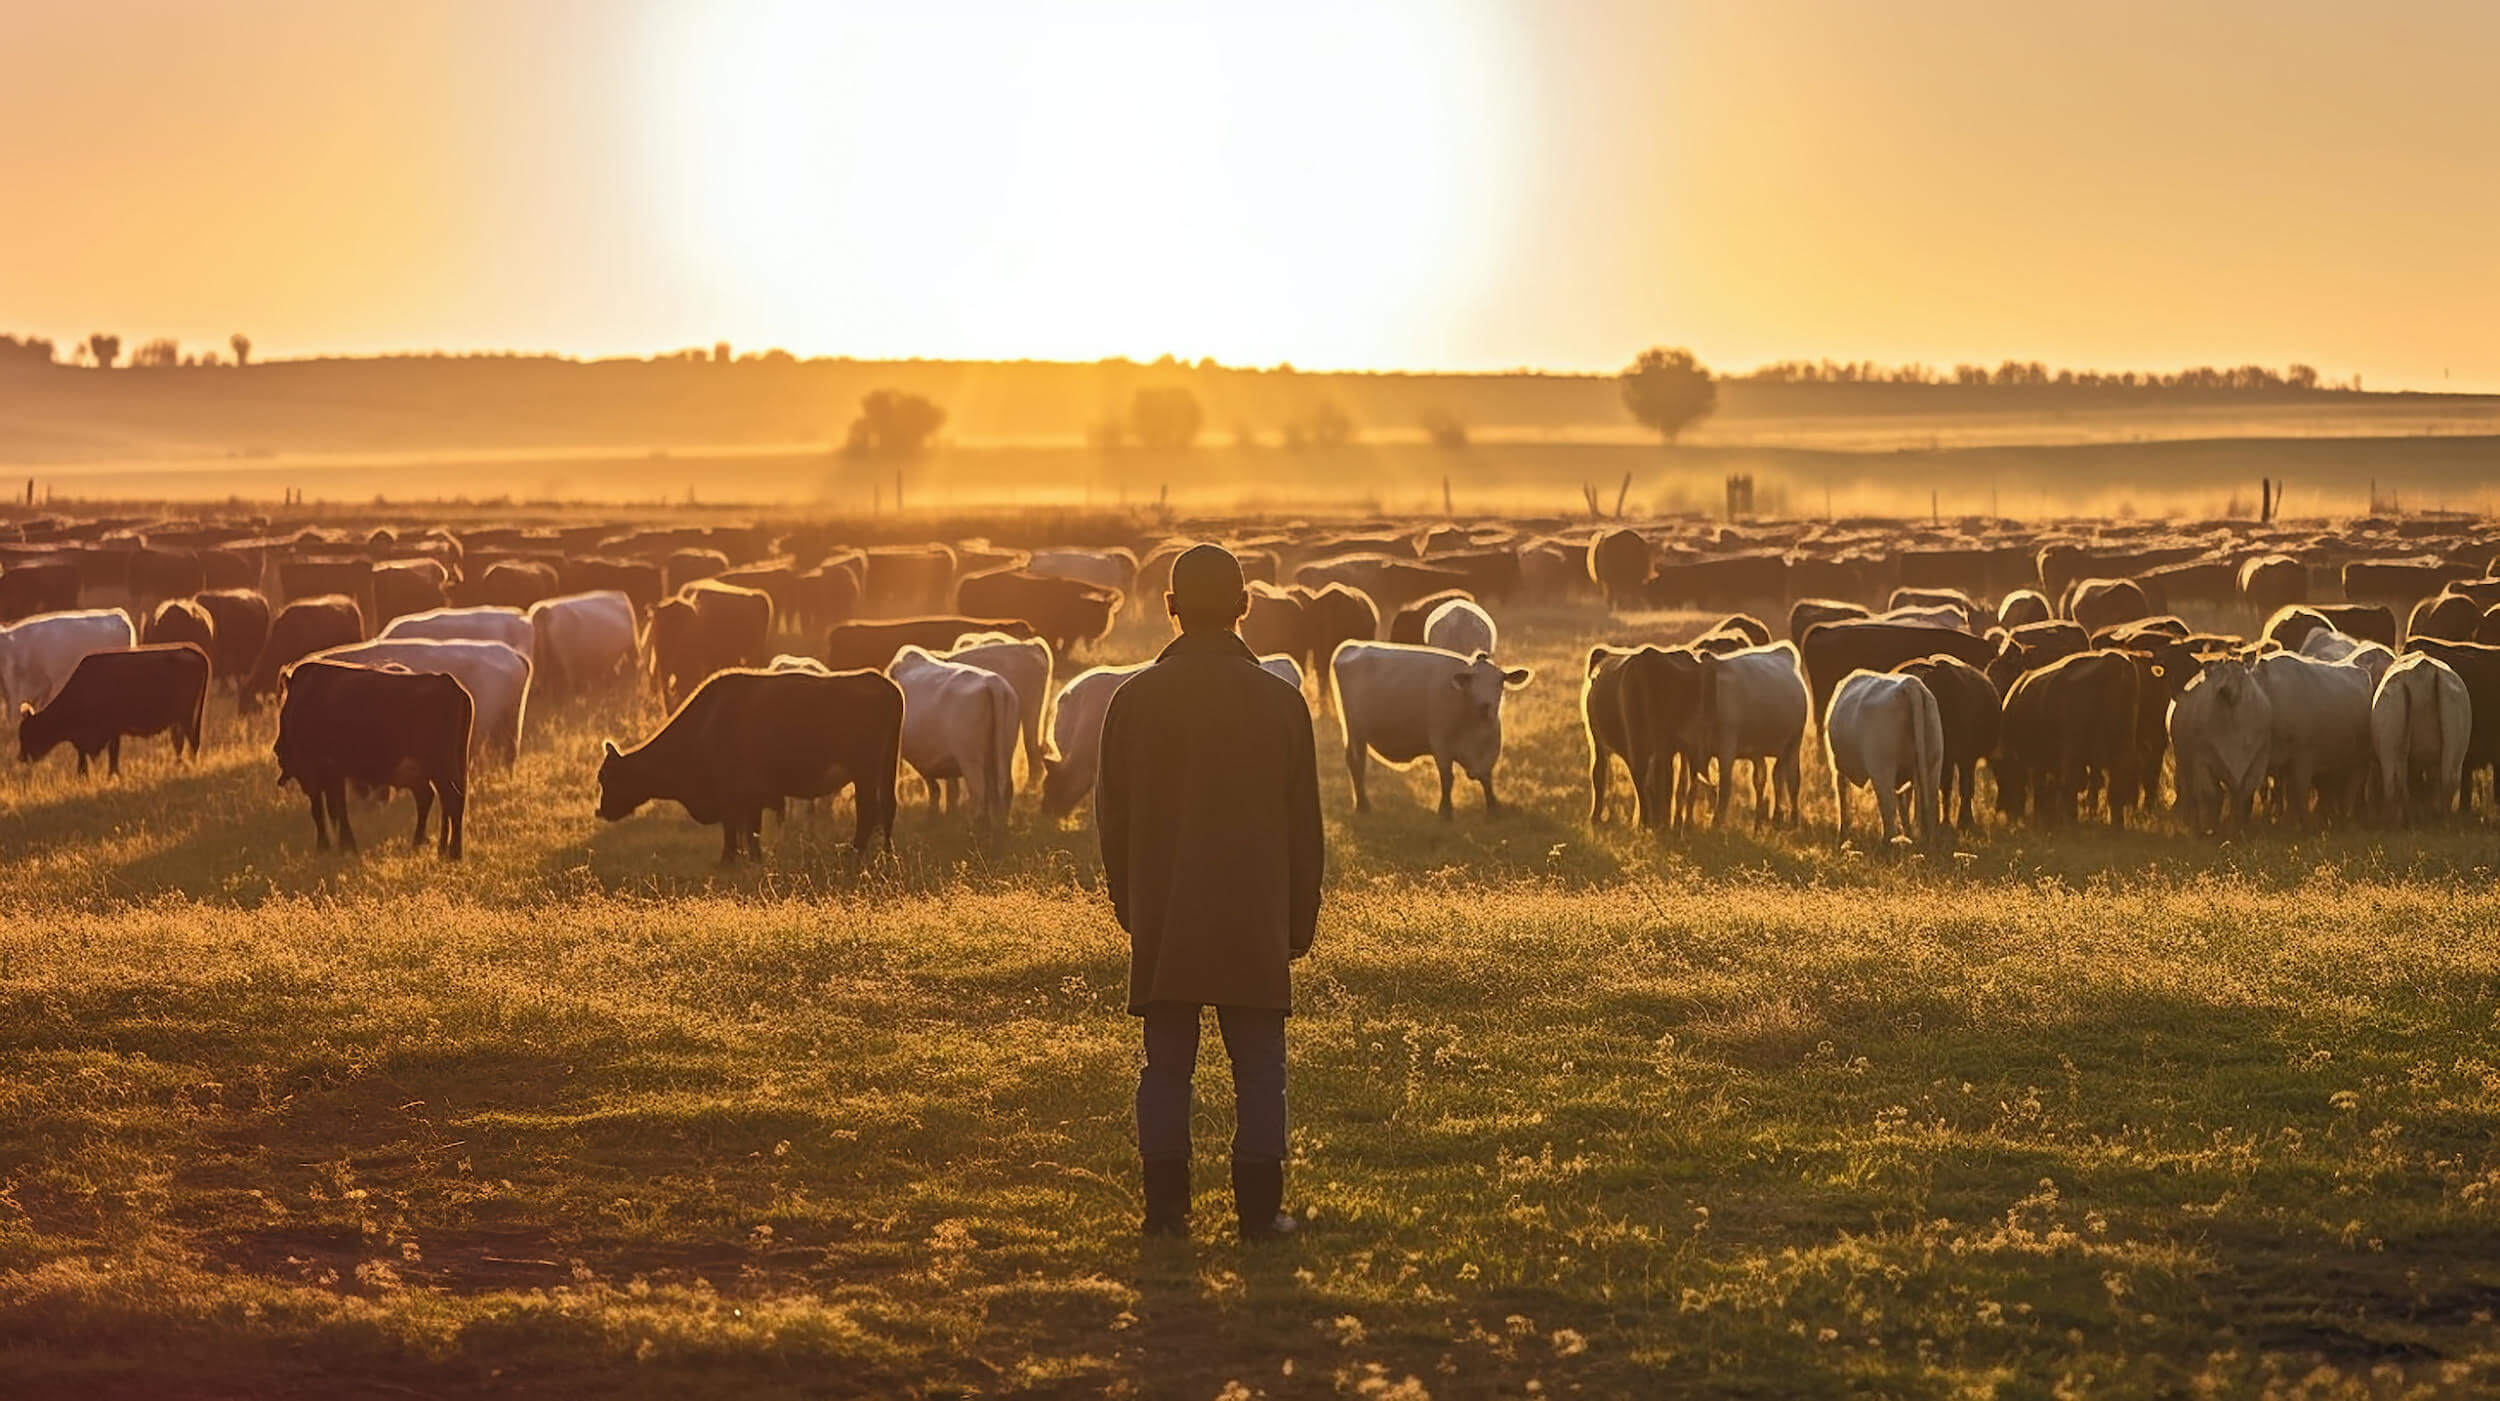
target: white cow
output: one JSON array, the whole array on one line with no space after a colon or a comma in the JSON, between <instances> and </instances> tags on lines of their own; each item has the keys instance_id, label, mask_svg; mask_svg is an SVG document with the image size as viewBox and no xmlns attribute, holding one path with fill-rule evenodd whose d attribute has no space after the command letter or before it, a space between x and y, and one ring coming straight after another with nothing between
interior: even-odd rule
<instances>
[{"instance_id":1,"label":"white cow","mask_svg":"<svg viewBox=\"0 0 2500 1401\"><path fill-rule=\"evenodd\" d=\"M1026 567L1029 572L1046 576L1070 579L1118 590L1128 596L1134 596L1139 564L1134 554L1125 548L1099 549L1060 548L1034 551Z\"/></svg>"},{"instance_id":2,"label":"white cow","mask_svg":"<svg viewBox=\"0 0 2500 1401\"><path fill-rule=\"evenodd\" d=\"M2392 820L2405 820L2413 814L2414 776L2418 772L2428 778L2427 811L2443 816L2456 810L2466 749L2473 722L2470 694L2460 676L2445 663L2424 654L2409 654L2391 664L2379 684L2371 705L2371 730L2378 771L2382 811Z\"/></svg>"},{"instance_id":3,"label":"white cow","mask_svg":"<svg viewBox=\"0 0 2500 1401\"><path fill-rule=\"evenodd\" d=\"M1053 657L1048 644L1038 639L1018 639L994 632L961 634L950 650L939 655L941 659L981 668L1007 680L1016 693L1020 732L1026 756L1027 781L1038 781L1044 772L1045 750L1044 716L1051 696Z\"/></svg>"},{"instance_id":4,"label":"white cow","mask_svg":"<svg viewBox=\"0 0 2500 1401\"><path fill-rule=\"evenodd\" d=\"M2270 719L2269 772L2274 781L2276 801L2293 820L2306 821L2313 789L2342 803L2348 811L2358 797L2372 760L2371 705L2374 689L2369 673L2354 665L2322 661L2303 655L2278 651L2259 658L2253 671L2268 700Z\"/></svg>"},{"instance_id":5,"label":"white cow","mask_svg":"<svg viewBox=\"0 0 2500 1401\"><path fill-rule=\"evenodd\" d=\"M1445 819L1452 816L1453 769L1462 770L1481 786L1488 817L1500 811L1492 779L1502 746L1501 707L1505 692L1528 684L1534 673L1526 668L1502 669L1483 656L1466 657L1431 647L1367 641L1341 642L1331 660L1345 742L1345 754L1358 812L1370 811L1365 781L1368 756L1374 755L1399 768L1429 755L1437 769L1441 793L1438 811Z\"/></svg>"},{"instance_id":6,"label":"white cow","mask_svg":"<svg viewBox=\"0 0 2500 1401\"><path fill-rule=\"evenodd\" d=\"M1492 618L1482 607L1468 599L1451 599L1437 606L1426 618L1423 633L1424 644L1467 657L1481 653L1490 656L1497 651L1498 630Z\"/></svg>"},{"instance_id":7,"label":"white cow","mask_svg":"<svg viewBox=\"0 0 2500 1401\"><path fill-rule=\"evenodd\" d=\"M1917 676L1859 670L1846 677L1835 691L1823 730L1833 781L1840 839L1846 843L1850 787L1863 782L1872 787L1886 844L1906 836L1898 802L1900 788L1911 787L1915 817L1925 841L1936 842L1943 833L1939 798L1943 763L1943 735L1939 708L1933 694Z\"/></svg>"},{"instance_id":8,"label":"white cow","mask_svg":"<svg viewBox=\"0 0 2500 1401\"><path fill-rule=\"evenodd\" d=\"M2245 824L2268 772L2272 739L2271 701L2244 660L2232 656L2209 661L2169 707L2167 726L2174 755L2176 789L2181 804L2189 807L2191 823L2200 831L2221 831L2231 824Z\"/></svg>"},{"instance_id":9,"label":"white cow","mask_svg":"<svg viewBox=\"0 0 2500 1401\"><path fill-rule=\"evenodd\" d=\"M2300 655L2316 660L2355 666L2367 673L2372 687L2376 686L2394 661L2394 655L2387 647L2331 629L2317 629L2307 637L2299 650Z\"/></svg>"},{"instance_id":10,"label":"white cow","mask_svg":"<svg viewBox=\"0 0 2500 1401\"><path fill-rule=\"evenodd\" d=\"M1063 684L1055 700L1051 724L1051 748L1044 758L1041 807L1045 817L1059 818L1073 811L1092 791L1098 779L1100 736L1111 698L1126 681L1153 663L1143 662L1120 666L1094 667ZM1259 665L1301 693L1303 672L1291 657L1279 654L1259 658Z\"/></svg>"},{"instance_id":11,"label":"white cow","mask_svg":"<svg viewBox=\"0 0 2500 1401\"><path fill-rule=\"evenodd\" d=\"M532 667L527 657L504 643L474 639L394 638L350 644L314 654L322 659L375 668L398 667L414 673L438 673L453 676L469 693L473 702L472 748L476 753L498 755L507 766L516 760L530 698Z\"/></svg>"},{"instance_id":12,"label":"white cow","mask_svg":"<svg viewBox=\"0 0 2500 1401\"><path fill-rule=\"evenodd\" d=\"M1752 759L1757 821L1796 822L1801 773L1801 752L1811 704L1793 643L1782 642L1702 659L1702 685L1710 696L1712 709L1703 757L1715 759L1714 827L1723 826L1732 787L1734 761ZM1772 764L1771 783L1764 784L1763 761Z\"/></svg>"},{"instance_id":13,"label":"white cow","mask_svg":"<svg viewBox=\"0 0 2500 1401\"><path fill-rule=\"evenodd\" d=\"M525 657L534 656L534 628L528 616L520 609L500 606L443 607L404 615L391 620L379 635L381 639L416 638L443 640L473 640L501 642Z\"/></svg>"},{"instance_id":14,"label":"white cow","mask_svg":"<svg viewBox=\"0 0 2500 1401\"><path fill-rule=\"evenodd\" d=\"M579 694L606 680L630 681L638 674L638 629L634 607L624 592L601 590L540 600L528 610L527 619L532 626L534 648L531 656L542 695Z\"/></svg>"},{"instance_id":15,"label":"white cow","mask_svg":"<svg viewBox=\"0 0 2500 1401\"><path fill-rule=\"evenodd\" d=\"M886 670L906 698L900 755L928 784L932 809L938 809L945 779L964 779L975 822L1003 827L1012 797L1018 715L1015 688L1001 676L978 667L945 660L917 646L903 647Z\"/></svg>"},{"instance_id":16,"label":"white cow","mask_svg":"<svg viewBox=\"0 0 2500 1401\"><path fill-rule=\"evenodd\" d=\"M136 644L137 634L129 614L118 608L36 614L11 625L0 626L0 708L14 717L22 704L42 707L49 702L85 656L97 652L129 649Z\"/></svg>"}]
</instances>

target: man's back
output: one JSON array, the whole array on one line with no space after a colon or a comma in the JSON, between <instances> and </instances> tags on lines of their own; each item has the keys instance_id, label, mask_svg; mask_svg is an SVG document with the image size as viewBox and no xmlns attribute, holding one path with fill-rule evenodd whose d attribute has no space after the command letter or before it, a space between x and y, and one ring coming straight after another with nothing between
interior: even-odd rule
<instances>
[{"instance_id":1,"label":"man's back","mask_svg":"<svg viewBox=\"0 0 2500 1401\"><path fill-rule=\"evenodd\" d=\"M1289 1009L1288 960L1309 947L1318 907L1322 846L1312 725L1303 697L1267 671L1229 629L1186 632L1114 696L1103 730L1098 815L1107 882L1119 922L1132 934L1132 1012L1160 1002Z\"/></svg>"}]
</instances>

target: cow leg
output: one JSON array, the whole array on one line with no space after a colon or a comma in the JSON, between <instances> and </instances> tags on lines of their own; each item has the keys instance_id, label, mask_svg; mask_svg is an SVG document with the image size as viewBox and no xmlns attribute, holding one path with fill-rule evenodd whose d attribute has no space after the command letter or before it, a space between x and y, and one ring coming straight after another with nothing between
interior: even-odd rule
<instances>
[{"instance_id":1,"label":"cow leg","mask_svg":"<svg viewBox=\"0 0 2500 1401\"><path fill-rule=\"evenodd\" d=\"M723 866L734 865L739 854L741 837L740 828L742 814L731 812L723 815L720 823L723 841L719 864Z\"/></svg>"},{"instance_id":2,"label":"cow leg","mask_svg":"<svg viewBox=\"0 0 2500 1401\"><path fill-rule=\"evenodd\" d=\"M359 849L350 825L346 799L346 781L343 775L332 777L327 786L329 807L338 832L340 850L344 853L354 853Z\"/></svg>"},{"instance_id":3,"label":"cow leg","mask_svg":"<svg viewBox=\"0 0 2500 1401\"><path fill-rule=\"evenodd\" d=\"M331 843L325 809L323 790L319 784L308 782L305 786L310 813L316 829L316 850L325 851L330 850Z\"/></svg>"},{"instance_id":4,"label":"cow leg","mask_svg":"<svg viewBox=\"0 0 2500 1401\"><path fill-rule=\"evenodd\" d=\"M1724 751L1716 757L1714 773L1716 788L1713 801L1713 815L1712 826L1714 831L1723 829L1727 809L1735 775L1735 759L1732 751Z\"/></svg>"},{"instance_id":5,"label":"cow leg","mask_svg":"<svg viewBox=\"0 0 2500 1401\"><path fill-rule=\"evenodd\" d=\"M1346 760L1357 813L1366 813L1370 811L1366 787L1367 748L1364 739L1349 729L1346 740Z\"/></svg>"},{"instance_id":6,"label":"cow leg","mask_svg":"<svg viewBox=\"0 0 2500 1401\"><path fill-rule=\"evenodd\" d=\"M463 856L466 799L465 786L458 783L440 784L440 793L442 805L440 854L444 859L457 860Z\"/></svg>"},{"instance_id":7,"label":"cow leg","mask_svg":"<svg viewBox=\"0 0 2500 1401\"><path fill-rule=\"evenodd\" d=\"M1779 798L1784 801L1785 825L1796 826L1800 821L1800 800L1802 780L1802 738L1783 753L1774 768L1774 778ZM1775 824L1780 820L1780 813L1775 809Z\"/></svg>"},{"instance_id":8,"label":"cow leg","mask_svg":"<svg viewBox=\"0 0 2500 1401\"><path fill-rule=\"evenodd\" d=\"M77 775L81 778L85 778L90 773L90 754L82 748L76 750L77 756Z\"/></svg>"},{"instance_id":9,"label":"cow leg","mask_svg":"<svg viewBox=\"0 0 2500 1401\"><path fill-rule=\"evenodd\" d=\"M1776 795L1768 782L1771 772L1771 759L1767 756L1757 756L1751 762L1751 768L1754 802L1754 823L1758 828L1769 821L1776 803Z\"/></svg>"},{"instance_id":10,"label":"cow leg","mask_svg":"<svg viewBox=\"0 0 2500 1401\"><path fill-rule=\"evenodd\" d=\"M1836 823L1839 843L1845 847L1848 840L1848 823L1849 795L1847 782L1836 763L1833 767L1831 780L1836 812Z\"/></svg>"},{"instance_id":11,"label":"cow leg","mask_svg":"<svg viewBox=\"0 0 2500 1401\"><path fill-rule=\"evenodd\" d=\"M1477 780L1483 796L1485 812L1488 818L1500 816L1501 810L1495 792L1492 775L1489 771Z\"/></svg>"},{"instance_id":12,"label":"cow leg","mask_svg":"<svg viewBox=\"0 0 2500 1401\"><path fill-rule=\"evenodd\" d=\"M425 844L425 836L428 820L434 801L437 785L431 782L418 783L412 790L416 812L416 816L411 849L421 851Z\"/></svg>"},{"instance_id":13,"label":"cow leg","mask_svg":"<svg viewBox=\"0 0 2500 1401\"><path fill-rule=\"evenodd\" d=\"M108 760L108 777L117 779L120 775L119 762L121 743L121 735L115 734L108 739L106 749Z\"/></svg>"},{"instance_id":14,"label":"cow leg","mask_svg":"<svg viewBox=\"0 0 2500 1401\"><path fill-rule=\"evenodd\" d=\"M1605 750L1593 748L1589 774L1589 780L1592 793L1589 820L1592 826L1604 826L1606 821L1612 763L1611 757Z\"/></svg>"},{"instance_id":15,"label":"cow leg","mask_svg":"<svg viewBox=\"0 0 2500 1401\"><path fill-rule=\"evenodd\" d=\"M1436 755L1435 762L1439 780L1440 794L1438 813L1445 821L1454 817L1452 795L1454 768L1450 760Z\"/></svg>"},{"instance_id":16,"label":"cow leg","mask_svg":"<svg viewBox=\"0 0 2500 1401\"><path fill-rule=\"evenodd\" d=\"M1901 831L1896 774L1880 773L1874 776L1871 785L1878 812L1881 842L1887 847L1900 837Z\"/></svg>"}]
</instances>

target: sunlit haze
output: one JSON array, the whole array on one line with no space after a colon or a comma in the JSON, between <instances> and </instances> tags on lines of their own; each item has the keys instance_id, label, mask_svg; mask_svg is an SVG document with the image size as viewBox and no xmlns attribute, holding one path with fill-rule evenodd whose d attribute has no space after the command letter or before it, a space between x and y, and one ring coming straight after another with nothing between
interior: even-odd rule
<instances>
[{"instance_id":1,"label":"sunlit haze","mask_svg":"<svg viewBox=\"0 0 2500 1401\"><path fill-rule=\"evenodd\" d=\"M2383 387L2500 389L2499 189L2484 149L2500 124L2500 6L2269 4L1475 3L1205 4L438 2L391 7L317 0L94 0L14 8L0 72L0 182L11 198L0 327L72 339L98 328L213 345L242 329L270 356L433 348L630 353L717 341L866 357L1183 357L1310 366L1609 369L1662 340L1730 369L1789 356L2139 367L2303 361Z\"/></svg>"}]
</instances>

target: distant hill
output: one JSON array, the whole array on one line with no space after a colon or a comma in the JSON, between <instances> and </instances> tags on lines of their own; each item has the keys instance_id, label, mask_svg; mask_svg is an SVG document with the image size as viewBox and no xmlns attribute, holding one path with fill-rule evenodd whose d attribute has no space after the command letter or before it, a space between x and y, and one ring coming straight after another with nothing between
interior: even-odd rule
<instances>
[{"instance_id":1,"label":"distant hill","mask_svg":"<svg viewBox=\"0 0 2500 1401\"><path fill-rule=\"evenodd\" d=\"M1550 374L1307 373L1172 362L993 362L671 358L588 361L528 356L408 356L296 360L235 366L97 369L36 365L0 369L0 462L27 464L376 453L827 445L840 441L863 393L886 387L926 395L948 411L945 438L960 446L1081 443L1097 425L1123 419L1138 388L1176 384L1193 391L1204 410L1203 445L1274 441L1327 406L1341 411L1366 441L1420 440L1431 422L1455 423L1477 440L1638 441L1609 376ZM2211 391L1947 384L1793 383L1723 380L1719 414L1693 436L1696 443L1793 443L1845 448L2180 437L2491 431L2500 425L2500 399L2337 390Z\"/></svg>"}]
</instances>

